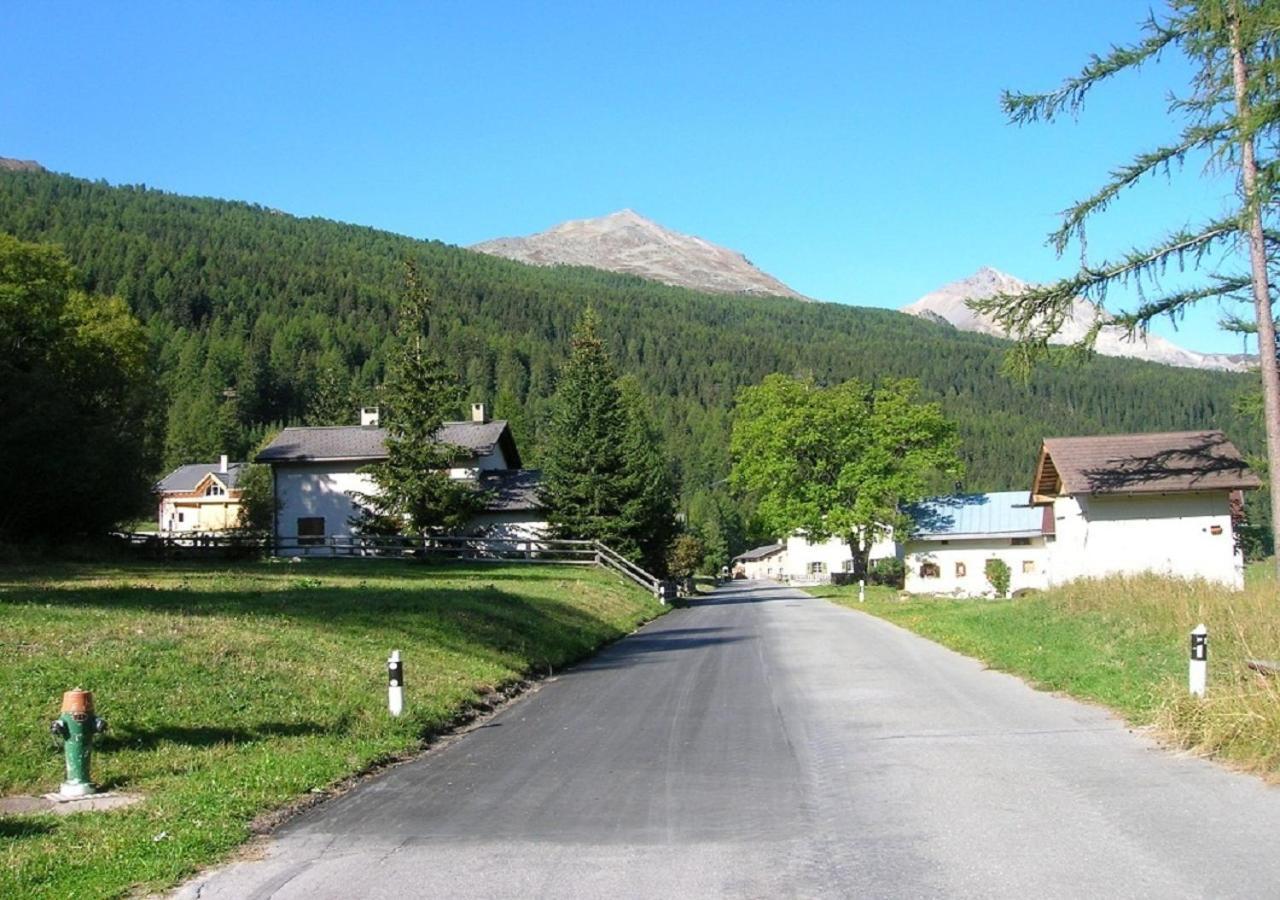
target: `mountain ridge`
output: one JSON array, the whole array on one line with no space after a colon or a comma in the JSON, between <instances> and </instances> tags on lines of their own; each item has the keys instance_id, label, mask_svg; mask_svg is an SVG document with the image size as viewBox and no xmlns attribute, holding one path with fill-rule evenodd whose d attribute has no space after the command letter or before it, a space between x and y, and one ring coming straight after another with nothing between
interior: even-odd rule
<instances>
[{"instance_id":1,"label":"mountain ridge","mask_svg":"<svg viewBox=\"0 0 1280 900\"><path fill-rule=\"evenodd\" d=\"M472 245L468 249L539 266L567 265L584 266L641 277L671 285L715 293L789 297L804 300L811 300L754 265L741 253L696 236L676 232L626 207L604 216L566 221L530 236L497 238Z\"/></svg>"},{"instance_id":2,"label":"mountain ridge","mask_svg":"<svg viewBox=\"0 0 1280 900\"><path fill-rule=\"evenodd\" d=\"M991 316L969 308L967 301L993 297L999 294L1019 294L1031 287L1030 283L989 266L982 266L972 275L947 284L900 308L901 312L930 321L947 324L961 331L974 332L1007 339L1008 335ZM1118 326L1103 324L1094 348L1099 355L1141 360L1179 367L1232 372L1249 371L1251 358L1243 354L1206 353L1188 349L1156 335L1130 337L1124 329ZM1071 315L1051 343L1061 345L1073 343L1081 339L1099 317L1110 322L1108 315L1086 299L1077 297L1074 301Z\"/></svg>"}]
</instances>

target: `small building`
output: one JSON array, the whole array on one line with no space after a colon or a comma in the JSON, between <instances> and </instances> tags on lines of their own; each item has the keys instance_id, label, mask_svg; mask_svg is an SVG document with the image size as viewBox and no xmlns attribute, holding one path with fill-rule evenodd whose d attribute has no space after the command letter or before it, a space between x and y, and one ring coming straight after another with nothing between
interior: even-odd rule
<instances>
[{"instance_id":1,"label":"small building","mask_svg":"<svg viewBox=\"0 0 1280 900\"><path fill-rule=\"evenodd\" d=\"M734 577L755 580L767 578L773 579L783 577L786 552L785 544L775 543L755 548L737 556L732 560L731 567Z\"/></svg>"},{"instance_id":2,"label":"small building","mask_svg":"<svg viewBox=\"0 0 1280 900\"><path fill-rule=\"evenodd\" d=\"M359 426L286 427L255 461L271 464L277 509L274 532L278 541L323 544L329 537L351 537L356 533L353 524L362 511L358 495L377 495L377 486L364 468L387 458L386 429L379 426L377 409L364 409ZM472 521L468 533L533 540L546 534L547 527L538 497L538 471L522 469L522 462L507 421L487 419L483 404L474 404L471 421L445 422L436 439L459 450L448 474L455 479L472 481L487 492L487 508Z\"/></svg>"},{"instance_id":3,"label":"small building","mask_svg":"<svg viewBox=\"0 0 1280 900\"><path fill-rule=\"evenodd\" d=\"M968 597L991 596L995 593L986 575L987 560L1002 560L1010 570L1010 592L1048 587L1049 546L1053 538L1053 516L1045 509L1032 505L1026 491L1001 492L937 497L910 505L905 511L913 519L913 528L904 545L905 589L910 593Z\"/></svg>"},{"instance_id":4,"label":"small building","mask_svg":"<svg viewBox=\"0 0 1280 900\"><path fill-rule=\"evenodd\" d=\"M1220 430L1045 439L1037 462L1030 500L1053 517L1055 540L1051 550L1050 584L1060 584L1074 579L1149 572L1185 578L1200 578L1236 589L1243 588L1243 558L1235 532L1243 511L1243 491L1260 487L1260 481L1249 469L1236 448Z\"/></svg>"},{"instance_id":5,"label":"small building","mask_svg":"<svg viewBox=\"0 0 1280 900\"><path fill-rule=\"evenodd\" d=\"M158 497L157 527L161 533L216 533L236 528L239 524L241 491L238 485L240 475L247 464L242 462L230 462L224 454L217 463L199 463L180 466L155 485L154 490Z\"/></svg>"}]
</instances>

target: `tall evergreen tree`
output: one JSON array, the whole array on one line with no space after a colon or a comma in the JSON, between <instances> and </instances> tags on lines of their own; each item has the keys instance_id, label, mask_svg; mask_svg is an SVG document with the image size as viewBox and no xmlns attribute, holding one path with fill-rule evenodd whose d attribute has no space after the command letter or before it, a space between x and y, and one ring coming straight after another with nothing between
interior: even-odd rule
<instances>
[{"instance_id":1,"label":"tall evergreen tree","mask_svg":"<svg viewBox=\"0 0 1280 900\"><path fill-rule=\"evenodd\" d=\"M621 544L620 513L627 500L627 476L623 446L626 439L627 424L616 380L616 372L597 331L598 321L594 310L588 307L571 339L571 353L561 371L553 397L544 441L541 494L553 532L559 538L596 539L614 545ZM638 547L615 547L621 552L635 554Z\"/></svg>"},{"instance_id":2,"label":"tall evergreen tree","mask_svg":"<svg viewBox=\"0 0 1280 900\"><path fill-rule=\"evenodd\" d=\"M459 448L438 442L438 436L446 417L460 406L460 385L429 347L431 295L412 261L406 263L404 288L398 322L399 345L383 392L388 459L367 467L379 491L357 497L369 513L359 524L402 524L415 535L450 533L462 528L480 507L480 494L473 484L450 478L449 467L464 452Z\"/></svg>"},{"instance_id":3,"label":"tall evergreen tree","mask_svg":"<svg viewBox=\"0 0 1280 900\"><path fill-rule=\"evenodd\" d=\"M661 572L665 567L665 550L675 532L675 482L660 442L634 387L620 389L614 367L597 332L598 322L594 309L586 310L571 340L571 355L562 370L553 398L542 458L543 476L542 495L554 533L562 537L600 540L630 558Z\"/></svg>"},{"instance_id":4,"label":"tall evergreen tree","mask_svg":"<svg viewBox=\"0 0 1280 900\"><path fill-rule=\"evenodd\" d=\"M1251 307L1249 315L1232 323L1258 336L1269 472L1280 475L1280 367L1271 294L1272 262L1276 246L1280 189L1280 105L1280 4L1273 0L1171 0L1163 17L1149 16L1140 40L1092 58L1082 71L1051 92L1039 94L1005 92L1003 106L1011 121L1021 124L1080 112L1087 94L1098 84L1158 59L1165 52L1178 52L1192 68L1190 91L1170 99L1170 114L1182 123L1180 133L1168 143L1140 153L1116 170L1099 190L1069 207L1049 241L1060 254L1076 241L1084 250L1086 225L1130 187L1192 159L1235 175L1236 199L1229 211L1170 233L1150 246L1130 250L1110 260L1083 264L1075 275L1015 297L998 297L973 305L992 314L1019 343L1010 360L1013 370L1025 375L1031 362L1051 354L1048 341L1062 325L1076 297L1084 296L1102 305L1110 287L1129 284L1139 287L1139 304L1114 316L1132 332L1143 332L1157 316L1179 317L1189 306L1209 298L1236 299ZM1188 264L1210 263L1211 271L1201 284L1169 292L1158 281L1170 265ZM1270 490L1271 522L1280 526L1280 489ZM1096 326L1074 350L1089 351L1097 334Z\"/></svg>"}]
</instances>

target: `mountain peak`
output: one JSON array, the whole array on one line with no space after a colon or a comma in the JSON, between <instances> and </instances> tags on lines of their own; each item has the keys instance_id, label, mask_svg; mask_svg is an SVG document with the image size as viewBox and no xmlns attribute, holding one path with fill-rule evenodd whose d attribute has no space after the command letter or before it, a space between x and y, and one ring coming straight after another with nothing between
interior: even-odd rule
<instances>
[{"instance_id":1,"label":"mountain peak","mask_svg":"<svg viewBox=\"0 0 1280 900\"><path fill-rule=\"evenodd\" d=\"M17 171L25 171L42 172L46 169L38 162L31 160L23 160L0 157L0 170Z\"/></svg>"},{"instance_id":2,"label":"mountain peak","mask_svg":"<svg viewBox=\"0 0 1280 900\"><path fill-rule=\"evenodd\" d=\"M699 238L673 231L628 207L600 217L566 221L543 232L524 237L499 238L473 245L470 249L535 265L564 265L585 266L638 276L665 283L713 293L781 296L808 299L752 264L740 253Z\"/></svg>"},{"instance_id":3,"label":"mountain peak","mask_svg":"<svg viewBox=\"0 0 1280 900\"><path fill-rule=\"evenodd\" d=\"M935 322L949 324L960 330L1002 337L1008 336L991 316L969 309L968 301L989 298L1001 294L1017 295L1031 287L1029 283L989 266L983 266L972 275L946 285L901 308L902 312ZM1246 371L1249 361L1223 354L1207 354L1185 349L1163 338L1153 335L1131 337L1120 327L1104 324L1097 338L1095 349L1101 355L1133 358L1190 368ZM1087 299L1076 297L1067 320L1051 341L1056 344L1069 344L1080 340L1101 316L1107 322L1109 318Z\"/></svg>"}]
</instances>

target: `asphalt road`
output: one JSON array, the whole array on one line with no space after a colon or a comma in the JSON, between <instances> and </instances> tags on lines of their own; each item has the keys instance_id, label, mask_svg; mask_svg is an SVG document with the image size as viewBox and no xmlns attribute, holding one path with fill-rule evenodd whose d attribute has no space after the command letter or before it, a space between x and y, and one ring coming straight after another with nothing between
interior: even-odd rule
<instances>
[{"instance_id":1,"label":"asphalt road","mask_svg":"<svg viewBox=\"0 0 1280 900\"><path fill-rule=\"evenodd\" d=\"M297 819L278 832L261 860L237 863L188 884L179 894L199 898L508 897L1280 897L1280 791L1212 764L1163 751L1101 710L1042 693L884 622L769 583L738 583L689 608L675 611L552 682L439 753L400 767Z\"/></svg>"}]
</instances>

